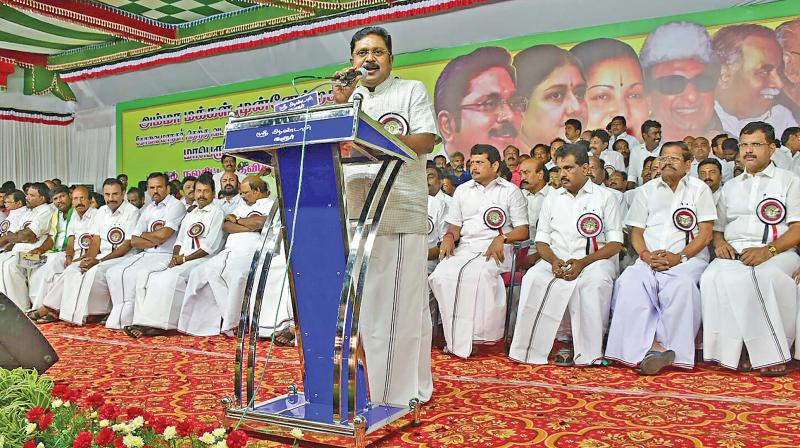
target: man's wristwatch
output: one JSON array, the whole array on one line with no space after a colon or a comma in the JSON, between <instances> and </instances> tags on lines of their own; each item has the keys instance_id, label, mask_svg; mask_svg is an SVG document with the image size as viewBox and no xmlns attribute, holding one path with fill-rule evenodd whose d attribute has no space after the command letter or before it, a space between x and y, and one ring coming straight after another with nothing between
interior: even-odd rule
<instances>
[{"instance_id":1,"label":"man's wristwatch","mask_svg":"<svg viewBox=\"0 0 800 448\"><path fill-rule=\"evenodd\" d=\"M688 257L685 253L681 252L678 254L680 257L680 261L681 263L685 263L688 262Z\"/></svg>"},{"instance_id":2,"label":"man's wristwatch","mask_svg":"<svg viewBox=\"0 0 800 448\"><path fill-rule=\"evenodd\" d=\"M502 234L500 235L503 239L503 243L506 244L508 239L507 235L506 234Z\"/></svg>"},{"instance_id":3,"label":"man's wristwatch","mask_svg":"<svg viewBox=\"0 0 800 448\"><path fill-rule=\"evenodd\" d=\"M769 244L766 246L772 258L778 254L778 250L777 247L773 244Z\"/></svg>"}]
</instances>

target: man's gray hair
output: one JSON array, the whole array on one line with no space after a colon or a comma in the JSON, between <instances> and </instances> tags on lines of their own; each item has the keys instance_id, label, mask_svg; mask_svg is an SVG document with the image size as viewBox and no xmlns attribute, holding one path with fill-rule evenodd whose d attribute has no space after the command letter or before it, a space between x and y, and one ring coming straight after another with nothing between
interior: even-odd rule
<instances>
[{"instance_id":1,"label":"man's gray hair","mask_svg":"<svg viewBox=\"0 0 800 448\"><path fill-rule=\"evenodd\" d=\"M793 19L795 20L785 22L780 25L775 29L779 43L783 46L788 35L793 34L800 34L800 19Z\"/></svg>"},{"instance_id":2,"label":"man's gray hair","mask_svg":"<svg viewBox=\"0 0 800 448\"><path fill-rule=\"evenodd\" d=\"M711 39L705 27L691 22L680 21L668 23L660 26L649 33L640 52L640 61L643 71L647 77L650 68L658 64L669 61L681 59L690 59L694 58L706 64L711 63L713 55L711 47Z\"/></svg>"}]
</instances>

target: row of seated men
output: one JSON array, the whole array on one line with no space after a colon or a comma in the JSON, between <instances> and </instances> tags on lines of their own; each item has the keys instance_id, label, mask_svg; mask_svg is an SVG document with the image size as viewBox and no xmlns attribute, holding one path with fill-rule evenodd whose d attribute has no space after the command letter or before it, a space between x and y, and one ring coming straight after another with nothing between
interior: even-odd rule
<instances>
[{"instance_id":1,"label":"row of seated men","mask_svg":"<svg viewBox=\"0 0 800 448\"><path fill-rule=\"evenodd\" d=\"M800 179L792 172L776 167L771 158L776 148L774 130L768 123L754 122L744 127L738 140L744 173L730 179L713 194L709 183L688 174L693 167L692 153L684 142L664 142L653 165L658 167L650 179L623 195L597 181L604 174L601 163L598 171L584 144L566 144L555 152L561 188L547 186L547 171L540 160L528 159L520 165L523 190L499 175L500 153L490 145L477 145L470 151L471 180L459 185L451 199L436 190L442 171L429 166L429 285L441 315L447 353L468 358L476 344L501 340L506 322L506 292L501 274L511 270L512 242L533 241L529 254L520 264L530 268L524 273L509 356L520 363L545 364L558 339L567 343L556 355L556 364L587 366L613 360L635 367L640 374L654 375L667 366L693 368L698 346L704 359L732 369L760 369L762 376L784 375L798 327L798 289L795 282L800 261L796 248L800 242ZM699 164L713 167L722 175L718 162ZM627 240L630 256L621 256ZM794 356L800 358L800 346Z\"/></svg>"},{"instance_id":2,"label":"row of seated men","mask_svg":"<svg viewBox=\"0 0 800 448\"><path fill-rule=\"evenodd\" d=\"M233 333L238 325L244 289L261 230L273 204L267 182L255 176L245 178L240 185L241 196L232 206L215 198L215 182L210 174L201 175L194 183L193 201L179 200L169 194L167 178L163 173L153 173L146 179L150 203L140 210L124 200L124 186L118 179L110 178L103 183L104 206L98 209L89 208L88 189L59 187L49 191L43 183L32 184L28 189L24 207L9 194L6 200L12 210L0 226L4 231L0 239L0 292L10 297L21 309L30 309L29 316L40 324L60 320L80 325L104 320L107 328L124 330L131 337L153 336L172 330L203 336ZM288 285L283 279L285 262L283 255L273 258L267 290L283 292L282 299L262 308L261 330L267 333L286 327L291 318ZM39 255L46 261L34 263Z\"/></svg>"}]
</instances>

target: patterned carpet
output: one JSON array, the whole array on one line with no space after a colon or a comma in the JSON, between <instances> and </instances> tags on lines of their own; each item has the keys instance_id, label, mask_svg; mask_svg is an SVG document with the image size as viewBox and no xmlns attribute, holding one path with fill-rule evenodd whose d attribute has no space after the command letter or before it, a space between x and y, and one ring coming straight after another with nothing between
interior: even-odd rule
<instances>
[{"instance_id":1,"label":"patterned carpet","mask_svg":"<svg viewBox=\"0 0 800 448\"><path fill-rule=\"evenodd\" d=\"M794 364L789 375L782 378L763 378L754 373L738 374L702 364L696 371L674 370L657 377L639 377L629 369L617 367L587 368L532 367L516 364L504 356L502 346L483 346L477 357L462 361L433 351L435 396L425 408L422 427L412 428L406 418L396 423L393 430L380 430L372 447L545 447L582 448L625 447L629 448L686 447L744 448L757 447L800 447L800 373ZM221 416L220 398L232 392L234 340L222 337L196 338L180 335L137 340L99 326L75 327L58 323L45 326L43 330L62 358L47 374L92 392L100 392L123 406L140 405L157 414L179 417L193 416L210 424ZM285 392L287 383L300 382L295 349L276 348L260 395L265 398ZM276 442L262 442L260 446L291 446ZM266 342L258 355L266 355Z\"/></svg>"}]
</instances>

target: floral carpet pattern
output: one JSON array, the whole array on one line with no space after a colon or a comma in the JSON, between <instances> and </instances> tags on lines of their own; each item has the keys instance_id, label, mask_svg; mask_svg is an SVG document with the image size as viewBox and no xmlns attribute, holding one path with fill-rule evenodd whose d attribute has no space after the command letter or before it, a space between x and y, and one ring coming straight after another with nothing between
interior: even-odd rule
<instances>
[{"instance_id":1,"label":"floral carpet pattern","mask_svg":"<svg viewBox=\"0 0 800 448\"><path fill-rule=\"evenodd\" d=\"M781 378L762 378L756 373L735 373L705 364L692 371L672 370L655 377L639 377L631 369L619 367L571 368L520 365L505 357L502 345L482 346L477 356L464 361L433 351L434 396L424 409L421 427L412 427L407 418L373 434L371 447L461 447L658 448L711 447L715 448L800 447L800 370L793 364L789 375ZM121 333L98 326L76 327L57 322L42 329L59 354L60 360L47 374L89 392L99 392L122 406L142 406L155 414L181 418L189 416L208 422L221 418L221 398L232 393L235 340L223 337L198 338L179 335L133 340ZM275 347L259 395L265 399L285 392L288 383L301 383L296 349ZM266 360L269 346L265 341L258 351L262 363ZM259 446L292 446L286 442L264 441Z\"/></svg>"}]
</instances>

